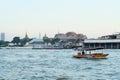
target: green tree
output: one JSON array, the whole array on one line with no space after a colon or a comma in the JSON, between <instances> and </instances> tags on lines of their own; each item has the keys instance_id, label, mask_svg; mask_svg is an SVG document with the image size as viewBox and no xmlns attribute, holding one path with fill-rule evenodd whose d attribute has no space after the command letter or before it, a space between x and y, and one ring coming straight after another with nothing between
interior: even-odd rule
<instances>
[{"instance_id":1,"label":"green tree","mask_svg":"<svg viewBox=\"0 0 120 80\"><path fill-rule=\"evenodd\" d=\"M20 42L20 37L14 37L12 41L12 42L18 46L18 45Z\"/></svg>"},{"instance_id":2,"label":"green tree","mask_svg":"<svg viewBox=\"0 0 120 80\"><path fill-rule=\"evenodd\" d=\"M54 38L51 40L51 44L55 44L55 43L60 41L60 39L58 38Z\"/></svg>"},{"instance_id":3,"label":"green tree","mask_svg":"<svg viewBox=\"0 0 120 80\"><path fill-rule=\"evenodd\" d=\"M28 42L33 39L25 38L24 38L20 40L21 46L23 46Z\"/></svg>"},{"instance_id":4,"label":"green tree","mask_svg":"<svg viewBox=\"0 0 120 80\"><path fill-rule=\"evenodd\" d=\"M43 38L44 42L48 44L49 42L50 44L50 39L48 38Z\"/></svg>"},{"instance_id":5,"label":"green tree","mask_svg":"<svg viewBox=\"0 0 120 80\"><path fill-rule=\"evenodd\" d=\"M1 39L0 43L0 47L4 47L9 45L7 44L10 42L6 41L2 41Z\"/></svg>"}]
</instances>

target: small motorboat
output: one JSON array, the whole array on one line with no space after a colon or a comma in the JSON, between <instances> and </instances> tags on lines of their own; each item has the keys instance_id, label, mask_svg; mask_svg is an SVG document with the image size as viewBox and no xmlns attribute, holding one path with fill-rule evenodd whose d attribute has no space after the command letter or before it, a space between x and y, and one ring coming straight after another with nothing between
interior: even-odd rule
<instances>
[{"instance_id":1,"label":"small motorboat","mask_svg":"<svg viewBox=\"0 0 120 80\"><path fill-rule=\"evenodd\" d=\"M78 58L86 58L99 59L105 59L108 55L109 54L99 53L91 53L91 52L88 54L87 54L83 51L88 51L101 49L103 48L94 48L92 49L81 49L82 51L82 53L78 52L75 56L74 54L73 57ZM79 50L80 50L80 49L79 48Z\"/></svg>"}]
</instances>

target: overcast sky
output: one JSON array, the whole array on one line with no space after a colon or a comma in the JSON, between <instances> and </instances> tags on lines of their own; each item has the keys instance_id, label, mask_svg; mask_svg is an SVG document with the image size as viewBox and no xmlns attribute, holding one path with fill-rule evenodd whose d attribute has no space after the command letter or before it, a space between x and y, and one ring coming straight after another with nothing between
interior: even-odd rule
<instances>
[{"instance_id":1,"label":"overcast sky","mask_svg":"<svg viewBox=\"0 0 120 80\"><path fill-rule=\"evenodd\" d=\"M46 33L49 37L53 37L54 35L55 34L59 32L61 33L65 33L69 31L72 31L78 33L82 33L86 35L87 35L88 38L96 38L100 36L116 33L114 32L120 32L120 0L0 0L0 32L4 32L6 33L6 37L9 41L10 40L15 36L20 36L21 38L24 37L25 33L27 32L29 37L38 37L40 32L42 36Z\"/></svg>"}]
</instances>

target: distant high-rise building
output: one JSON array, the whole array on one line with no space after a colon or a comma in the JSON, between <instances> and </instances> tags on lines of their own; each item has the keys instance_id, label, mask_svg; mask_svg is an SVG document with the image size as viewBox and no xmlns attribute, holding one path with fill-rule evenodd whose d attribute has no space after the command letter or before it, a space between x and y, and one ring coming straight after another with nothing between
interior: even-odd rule
<instances>
[{"instance_id":1,"label":"distant high-rise building","mask_svg":"<svg viewBox=\"0 0 120 80\"><path fill-rule=\"evenodd\" d=\"M5 41L5 33L1 33L1 40Z\"/></svg>"}]
</instances>

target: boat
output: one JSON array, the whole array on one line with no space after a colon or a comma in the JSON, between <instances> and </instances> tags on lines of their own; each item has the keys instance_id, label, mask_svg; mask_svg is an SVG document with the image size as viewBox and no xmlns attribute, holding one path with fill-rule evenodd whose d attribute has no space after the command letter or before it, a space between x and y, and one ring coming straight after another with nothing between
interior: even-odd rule
<instances>
[{"instance_id":1,"label":"boat","mask_svg":"<svg viewBox=\"0 0 120 80\"><path fill-rule=\"evenodd\" d=\"M79 52L76 54L72 56L76 58L105 59L107 58L108 54L100 53L98 51L97 53L91 53L92 50L104 49L103 48L87 48L85 49L85 48L78 49L79 51L81 50L82 52ZM89 53L87 53L87 51L89 51ZM85 53L86 52L86 53Z\"/></svg>"}]
</instances>

